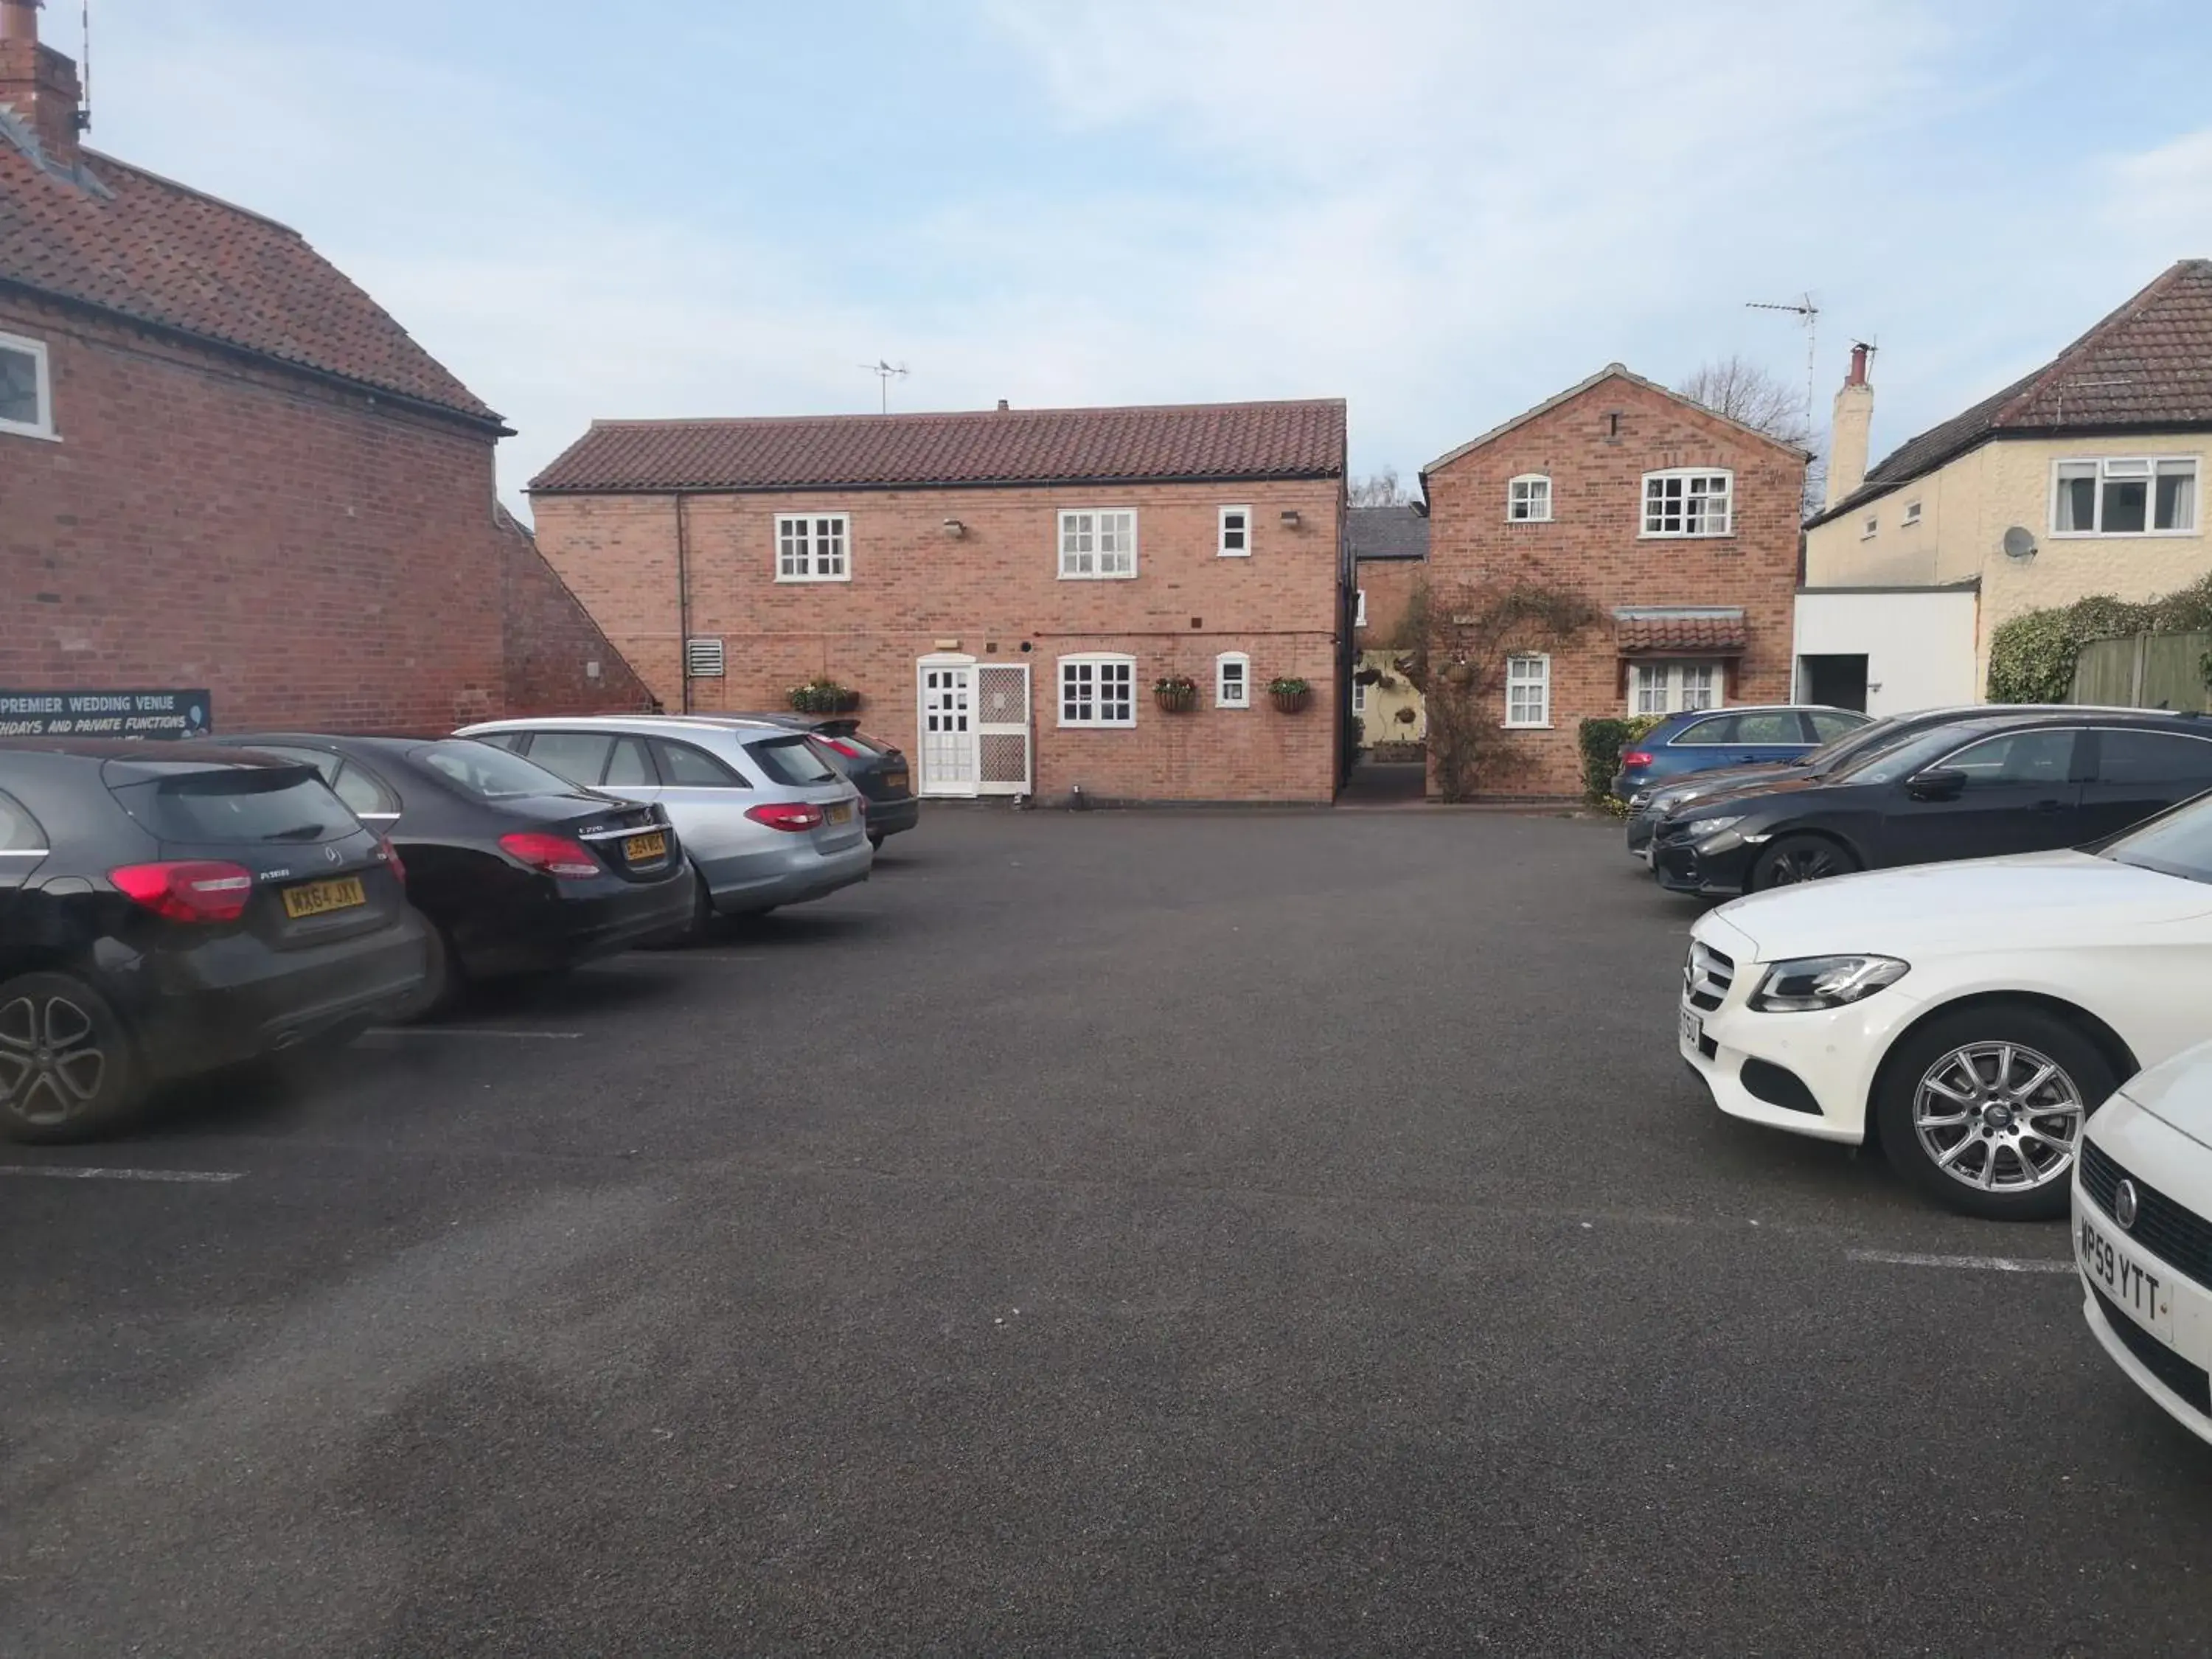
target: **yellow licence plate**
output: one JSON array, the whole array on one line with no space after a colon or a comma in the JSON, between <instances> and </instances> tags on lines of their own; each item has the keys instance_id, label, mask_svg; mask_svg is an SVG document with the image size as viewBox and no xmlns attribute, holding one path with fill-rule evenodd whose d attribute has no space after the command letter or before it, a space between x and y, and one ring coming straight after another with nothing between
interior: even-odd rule
<instances>
[{"instance_id":1,"label":"yellow licence plate","mask_svg":"<svg viewBox=\"0 0 2212 1659\"><path fill-rule=\"evenodd\" d=\"M886 771L883 777L886 787L894 789L904 789L908 787L910 781L908 772L904 769Z\"/></svg>"},{"instance_id":2,"label":"yellow licence plate","mask_svg":"<svg viewBox=\"0 0 2212 1659\"><path fill-rule=\"evenodd\" d=\"M828 823L835 825L848 823L852 816L852 807L850 802L840 802L829 805L826 813L826 820Z\"/></svg>"},{"instance_id":3,"label":"yellow licence plate","mask_svg":"<svg viewBox=\"0 0 2212 1659\"><path fill-rule=\"evenodd\" d=\"M289 918L302 919L367 903L363 884L359 877L345 877L283 889L282 897Z\"/></svg>"},{"instance_id":4,"label":"yellow licence plate","mask_svg":"<svg viewBox=\"0 0 2212 1659\"><path fill-rule=\"evenodd\" d=\"M632 864L646 864L665 859L667 853L666 836L659 831L627 837L623 842L623 848L625 860Z\"/></svg>"}]
</instances>

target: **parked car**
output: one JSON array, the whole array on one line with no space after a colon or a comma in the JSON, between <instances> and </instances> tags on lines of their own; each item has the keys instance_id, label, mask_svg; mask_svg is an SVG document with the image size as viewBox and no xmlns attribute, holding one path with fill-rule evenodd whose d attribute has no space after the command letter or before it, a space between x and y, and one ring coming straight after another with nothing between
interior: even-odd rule
<instances>
[{"instance_id":1,"label":"parked car","mask_svg":"<svg viewBox=\"0 0 2212 1659\"><path fill-rule=\"evenodd\" d=\"M912 790L908 758L896 746L860 732L854 717L785 713L739 714L727 718L748 722L773 725L812 735L824 752L824 758L852 781L866 800L868 841L879 850L889 836L917 828L921 806Z\"/></svg>"},{"instance_id":2,"label":"parked car","mask_svg":"<svg viewBox=\"0 0 2212 1659\"><path fill-rule=\"evenodd\" d=\"M1875 868L2064 848L2108 836L2212 786L2212 720L2152 711L2071 711L2063 714L1995 713L1923 731L1901 744L1879 749L1821 776L1784 779L1699 801L1668 819L1655 837L1651 864L1659 883L1674 890L1725 896Z\"/></svg>"},{"instance_id":3,"label":"parked car","mask_svg":"<svg viewBox=\"0 0 2212 1659\"><path fill-rule=\"evenodd\" d=\"M270 733L225 738L226 743L313 766L364 823L383 829L404 860L410 899L433 926L423 1012L454 1003L471 982L519 974L556 970L684 930L694 914L696 885L680 839L658 804L639 805L584 789L501 747L464 738L421 739Z\"/></svg>"},{"instance_id":4,"label":"parked car","mask_svg":"<svg viewBox=\"0 0 2212 1659\"><path fill-rule=\"evenodd\" d=\"M470 726L459 733L503 746L580 786L662 809L680 836L701 884L690 932L702 932L713 915L763 915L781 906L814 900L868 877L874 853L866 837L866 803L856 787L821 757L806 734L769 724L741 722L721 717L604 715L507 720Z\"/></svg>"},{"instance_id":5,"label":"parked car","mask_svg":"<svg viewBox=\"0 0 2212 1659\"><path fill-rule=\"evenodd\" d=\"M2212 1044L2204 1042L2128 1080L2088 1121L2076 1163L2072 1194L2074 1249L2084 1289L2083 1317L2105 1352L2136 1387L2197 1437L2212 1442Z\"/></svg>"},{"instance_id":6,"label":"parked car","mask_svg":"<svg viewBox=\"0 0 2212 1659\"><path fill-rule=\"evenodd\" d=\"M2084 1121L2125 1078L2212 1035L2212 797L2178 807L2092 851L2069 850L1879 872L1753 896L1717 908L1694 924L1679 1016L1678 1045L1723 1113L1792 1133L1851 1144L1873 1137L1905 1178L1955 1210L2001 1219L2062 1215Z\"/></svg>"},{"instance_id":7,"label":"parked car","mask_svg":"<svg viewBox=\"0 0 2212 1659\"><path fill-rule=\"evenodd\" d=\"M1870 717L1860 712L1820 706L1787 705L1731 708L1674 714L1625 747L1610 791L1619 801L1632 804L1635 794L1674 779L1716 769L1790 762L1870 723Z\"/></svg>"},{"instance_id":8,"label":"parked car","mask_svg":"<svg viewBox=\"0 0 2212 1659\"><path fill-rule=\"evenodd\" d=\"M58 740L0 744L0 1133L21 1141L56 1142L95 1135L125 1123L152 1085L305 1044L343 1042L408 1002L424 982L425 929L405 899L401 864L381 838L362 824L312 769L234 750L113 741Z\"/></svg>"}]
</instances>

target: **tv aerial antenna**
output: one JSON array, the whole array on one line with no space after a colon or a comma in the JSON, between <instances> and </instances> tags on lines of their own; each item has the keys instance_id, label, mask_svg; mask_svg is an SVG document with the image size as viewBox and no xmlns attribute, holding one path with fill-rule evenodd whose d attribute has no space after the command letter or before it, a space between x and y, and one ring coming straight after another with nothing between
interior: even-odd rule
<instances>
[{"instance_id":1,"label":"tv aerial antenna","mask_svg":"<svg viewBox=\"0 0 2212 1659\"><path fill-rule=\"evenodd\" d=\"M1793 314L1806 331L1808 347L1808 370L1806 403L1807 431L1809 434L1815 428L1815 386L1817 372L1817 330L1820 308L1809 290L1794 302L1747 302L1747 308Z\"/></svg>"},{"instance_id":2,"label":"tv aerial antenna","mask_svg":"<svg viewBox=\"0 0 2212 1659\"><path fill-rule=\"evenodd\" d=\"M879 379L881 395L881 413L888 414L889 387L893 379L902 379L908 377L909 371L904 364L892 365L880 357L875 363L860 365L866 372L874 374Z\"/></svg>"}]
</instances>

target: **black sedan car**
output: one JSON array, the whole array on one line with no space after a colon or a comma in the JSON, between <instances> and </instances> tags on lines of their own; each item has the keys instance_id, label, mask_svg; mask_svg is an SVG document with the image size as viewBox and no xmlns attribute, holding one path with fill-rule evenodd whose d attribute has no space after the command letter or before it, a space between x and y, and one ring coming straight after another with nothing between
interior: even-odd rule
<instances>
[{"instance_id":1,"label":"black sedan car","mask_svg":"<svg viewBox=\"0 0 2212 1659\"><path fill-rule=\"evenodd\" d=\"M910 769L906 755L896 746L860 732L857 720L850 716L801 714L786 712L749 714L729 717L779 726L810 734L824 759L850 780L865 797L869 840L879 850L888 836L916 828L919 822L919 802L912 792Z\"/></svg>"},{"instance_id":2,"label":"black sedan car","mask_svg":"<svg viewBox=\"0 0 2212 1659\"><path fill-rule=\"evenodd\" d=\"M410 898L432 925L429 972L420 1012L453 1004L471 981L562 969L678 932L689 923L697 898L695 880L664 811L579 788L540 766L496 746L465 738L422 739L268 733L225 738L225 743L314 767L365 823L385 828L406 866Z\"/></svg>"},{"instance_id":3,"label":"black sedan car","mask_svg":"<svg viewBox=\"0 0 2212 1659\"><path fill-rule=\"evenodd\" d=\"M1673 890L1725 896L1877 867L2052 850L2098 841L2212 787L2212 719L2152 711L2074 710L2065 713L1996 713L1935 727L1821 775L1789 779L1702 800L1667 821L1653 849L1653 872Z\"/></svg>"},{"instance_id":4,"label":"black sedan car","mask_svg":"<svg viewBox=\"0 0 2212 1659\"><path fill-rule=\"evenodd\" d=\"M425 981L426 929L406 901L402 866L387 844L349 812L312 768L213 745L56 741L0 744L0 1135L27 1142L84 1139L125 1123L152 1085L307 1043L343 1041L411 1002Z\"/></svg>"}]
</instances>

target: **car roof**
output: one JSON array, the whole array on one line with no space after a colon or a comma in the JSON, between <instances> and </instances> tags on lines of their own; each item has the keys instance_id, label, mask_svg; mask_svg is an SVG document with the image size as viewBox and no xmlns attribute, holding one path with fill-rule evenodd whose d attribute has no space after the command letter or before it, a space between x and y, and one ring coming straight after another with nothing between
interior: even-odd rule
<instances>
[{"instance_id":1,"label":"car roof","mask_svg":"<svg viewBox=\"0 0 2212 1659\"><path fill-rule=\"evenodd\" d=\"M787 729L761 722L726 716L673 714L597 714L570 716L535 716L471 724L455 733L463 737L486 731L529 731L602 728L611 731L673 732L754 727L767 732Z\"/></svg>"}]
</instances>

